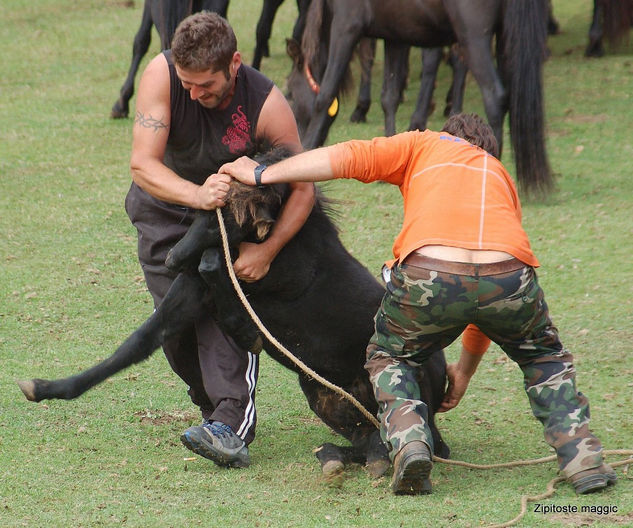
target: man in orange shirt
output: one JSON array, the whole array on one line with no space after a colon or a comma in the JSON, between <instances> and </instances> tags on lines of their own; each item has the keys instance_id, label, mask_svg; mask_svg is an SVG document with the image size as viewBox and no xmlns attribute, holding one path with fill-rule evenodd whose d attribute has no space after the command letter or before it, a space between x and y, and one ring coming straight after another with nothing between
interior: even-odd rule
<instances>
[{"instance_id":1,"label":"man in orange shirt","mask_svg":"<svg viewBox=\"0 0 633 528\"><path fill-rule=\"evenodd\" d=\"M416 381L416 370L433 352L450 344L465 330L464 351L458 363L449 367L450 386L443 408L455 407L464 392L481 356L468 351L483 352L492 338L523 370L525 387L534 415L542 422L546 441L556 450L560 471L580 494L599 490L615 483L617 474L603 461L601 442L589 431L589 400L576 390L573 357L563 346L552 323L534 268L539 265L521 225L521 207L513 181L497 157L499 151L491 128L476 115L457 115L449 119L441 132L418 131L365 141L355 140L303 153L266 168L245 157L223 166L220 171L250 185L297 181L320 181L335 178L352 178L365 182L382 180L399 186L404 200L404 224L393 245L394 260L388 263L385 275L387 290L375 321L375 332L368 346L366 366L378 400L382 439L390 449L395 469L391 487L396 494L430 493L432 437L427 424L428 412Z\"/></svg>"}]
</instances>

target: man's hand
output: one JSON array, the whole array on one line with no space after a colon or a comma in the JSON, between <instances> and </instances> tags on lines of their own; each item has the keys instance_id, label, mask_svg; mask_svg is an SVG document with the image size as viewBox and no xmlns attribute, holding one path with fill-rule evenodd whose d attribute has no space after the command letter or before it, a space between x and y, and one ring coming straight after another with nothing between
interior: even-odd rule
<instances>
[{"instance_id":1,"label":"man's hand","mask_svg":"<svg viewBox=\"0 0 633 528\"><path fill-rule=\"evenodd\" d=\"M239 250L239 258L234 262L233 266L236 276L241 280L245 282L253 282L262 279L268 272L274 256L269 254L264 243L260 244L245 242L241 242Z\"/></svg>"},{"instance_id":2,"label":"man's hand","mask_svg":"<svg viewBox=\"0 0 633 528\"><path fill-rule=\"evenodd\" d=\"M233 178L245 184L253 186L255 185L254 169L258 166L258 163L251 159L245 156L243 156L233 162L225 164L219 168L219 173L231 176Z\"/></svg>"},{"instance_id":3,"label":"man's hand","mask_svg":"<svg viewBox=\"0 0 633 528\"><path fill-rule=\"evenodd\" d=\"M447 364L446 370L448 381L448 387L443 401L437 411L438 412L446 412L456 407L464 395L468 386L471 377L460 370L457 363Z\"/></svg>"},{"instance_id":4,"label":"man's hand","mask_svg":"<svg viewBox=\"0 0 633 528\"><path fill-rule=\"evenodd\" d=\"M230 187L231 178L225 174L213 174L198 188L197 195L198 209L209 210L224 206L226 197Z\"/></svg>"}]
</instances>

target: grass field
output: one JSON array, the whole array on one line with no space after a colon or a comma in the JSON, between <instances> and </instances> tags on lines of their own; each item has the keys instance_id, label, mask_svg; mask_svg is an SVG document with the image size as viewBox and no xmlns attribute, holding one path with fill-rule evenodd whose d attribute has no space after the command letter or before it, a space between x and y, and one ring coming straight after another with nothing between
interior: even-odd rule
<instances>
[{"instance_id":1,"label":"grass field","mask_svg":"<svg viewBox=\"0 0 633 528\"><path fill-rule=\"evenodd\" d=\"M504 470L474 470L438 464L433 471L434 494L422 497L393 497L387 478L373 482L362 467L352 467L339 487L323 482L313 448L326 441L340 441L309 410L294 377L263 355L258 390L258 436L251 448L253 464L248 470L222 470L202 459L192 459L179 440L180 431L199 420L182 384L160 353L73 401L26 402L14 381L19 378L67 376L108 356L153 310L136 258L136 237L122 206L128 188L131 120L111 120L108 115L126 73L143 6L112 0L4 0L0 8L3 75L0 79L0 360L0 527L174 527L205 526L374 527L431 526L478 527L510 520L518 513L521 494L538 495L557 474L554 463ZM575 355L580 390L589 396L592 406L592 427L607 449L633 449L633 361L631 354L633 307L633 220L633 137L630 124L633 87L633 49L630 45L597 61L583 58L592 3L588 0L554 0L554 10L563 32L549 40L551 55L545 67L548 151L557 179L557 192L544 202L524 202L524 223L542 265L539 276L564 343ZM551 455L523 394L521 372L495 347L488 352L461 405L437 421L455 459L484 464ZM375 275L387 258L402 215L397 188L336 181L325 186L326 192L342 201L340 226L345 244ZM620 467L618 485L602 494L578 497L566 483L540 504L550 507L577 507L579 513L543 513L532 503L519 526L633 526L633 480L627 467ZM378 55L374 75L374 102L366 124L354 125L347 120L355 101L343 100L341 112L329 135L329 142L381 135L383 123L379 100L382 57ZM270 56L261 68L282 87L290 66L284 47L296 15L296 3L287 1L276 17ZM260 1L232 0L229 14L247 63L251 59ZM419 52L413 52L408 92L397 117L400 132L406 128L418 88ZM439 110L450 81L450 70L442 65L430 128L439 128L444 121ZM469 76L464 110L482 112L481 98L475 81ZM507 148L502 159L512 171L511 152ZM154 35L150 56L158 52L158 38ZM457 348L446 351L450 361L456 358Z\"/></svg>"}]
</instances>

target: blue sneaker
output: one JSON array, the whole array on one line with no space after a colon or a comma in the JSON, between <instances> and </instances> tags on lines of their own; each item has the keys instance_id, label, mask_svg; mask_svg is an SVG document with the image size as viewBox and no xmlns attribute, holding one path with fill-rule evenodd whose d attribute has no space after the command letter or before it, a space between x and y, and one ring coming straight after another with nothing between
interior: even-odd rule
<instances>
[{"instance_id":1,"label":"blue sneaker","mask_svg":"<svg viewBox=\"0 0 633 528\"><path fill-rule=\"evenodd\" d=\"M250 459L245 442L234 433L231 427L221 422L205 420L201 426L193 426L184 431L181 437L182 443L189 449L199 455L212 461L219 466L228 467L239 467L244 468L250 466Z\"/></svg>"}]
</instances>

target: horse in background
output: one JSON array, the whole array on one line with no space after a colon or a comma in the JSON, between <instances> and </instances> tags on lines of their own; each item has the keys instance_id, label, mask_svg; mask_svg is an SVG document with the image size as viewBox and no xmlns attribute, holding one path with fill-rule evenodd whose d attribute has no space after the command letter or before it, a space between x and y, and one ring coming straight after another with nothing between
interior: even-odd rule
<instances>
[{"instance_id":1,"label":"horse in background","mask_svg":"<svg viewBox=\"0 0 633 528\"><path fill-rule=\"evenodd\" d=\"M473 2L421 0L417 2L402 0L312 0L302 42L302 61L296 61L288 81L293 108L297 106L298 100L308 98L309 121L302 137L305 149L323 145L335 116L329 114L328 110L339 93L355 45L361 37L382 38L385 42L386 54L393 53L404 44L428 48L435 48L459 43L467 66L479 84L487 117L501 147L503 143L503 122L507 112L510 117L510 133L520 187L527 193L544 194L553 187L553 179L546 152L542 68L545 59L549 0L522 2L510 0L484 0ZM306 89L309 73L319 86L318 94ZM391 85L385 89L398 94L397 76L391 76ZM492 48L493 38L496 44L496 66Z\"/></svg>"},{"instance_id":2,"label":"horse in background","mask_svg":"<svg viewBox=\"0 0 633 528\"><path fill-rule=\"evenodd\" d=\"M287 97L291 105L302 138L311 120L314 97L319 93L320 87L316 81L308 80L311 72L305 68L305 60L300 44L290 39L287 42L287 52L294 64L287 81L288 89ZM395 121L397 109L403 98L409 73L409 57L410 47L405 45L396 47L395 42L392 53L385 54L381 100L385 123L385 135L389 136L396 133ZM427 119L433 108L433 97L438 69L444 57L444 50L438 47L422 49L422 65L420 73L420 86L415 108L410 120L409 130L422 130L426 128ZM349 119L353 122L365 122L371 103L371 72L376 52L376 39L362 38L357 47L361 68L360 72L361 78L358 101ZM453 81L447 93L444 115L448 116L461 112L465 87L467 68L455 46L449 49L447 63L453 68ZM340 95L346 95L351 85L351 75L348 69L339 90ZM329 111L333 120L337 115L338 107L336 103Z\"/></svg>"},{"instance_id":3,"label":"horse in background","mask_svg":"<svg viewBox=\"0 0 633 528\"><path fill-rule=\"evenodd\" d=\"M589 41L585 51L585 56L590 57L602 57L605 53L603 39L606 38L611 47L615 48L624 40L633 24L633 0L594 0L593 16L589 32Z\"/></svg>"},{"instance_id":4,"label":"horse in background","mask_svg":"<svg viewBox=\"0 0 633 528\"><path fill-rule=\"evenodd\" d=\"M415 110L411 118L410 129L424 129L432 106L432 99L438 68L444 54L441 48L422 50L421 84ZM371 76L376 50L376 39L361 38L355 51L360 63L360 79L357 103L350 117L351 122L366 122L366 116L371 105ZM275 15L284 0L264 0L261 13L256 28L256 44L251 65L259 71L263 58L270 55L269 42ZM395 115L402 98L408 75L408 48L403 48L396 62L386 75L397 75L400 88L396 101L384 91L381 99L383 111L385 115L385 133L392 136L395 132ZM454 71L453 82L447 94L445 116L461 112L467 70L460 58L451 50L447 61ZM291 38L287 40L287 52L293 61L300 60L300 45L311 0L297 0L298 15L294 25ZM302 128L304 119L299 119L299 127Z\"/></svg>"},{"instance_id":5,"label":"horse in background","mask_svg":"<svg viewBox=\"0 0 633 528\"><path fill-rule=\"evenodd\" d=\"M119 97L111 109L111 118L126 118L129 114L129 101L134 93L134 80L142 59L148 51L151 41L152 26L156 26L160 39L161 50L169 49L176 26L186 17L196 12L204 10L213 11L226 18L229 4L229 0L189 0L185 1L171 0L145 0L140 27L134 38L132 60L127 76L121 88Z\"/></svg>"},{"instance_id":6,"label":"horse in background","mask_svg":"<svg viewBox=\"0 0 633 528\"><path fill-rule=\"evenodd\" d=\"M260 69L262 58L270 56L269 41L271 35L274 18L278 9L285 0L263 0L262 10L256 26L256 43L252 63L252 67L258 70ZM304 30L308 8L311 0L297 0L297 4L298 16L293 27L292 37L295 41L300 42Z\"/></svg>"}]
</instances>

